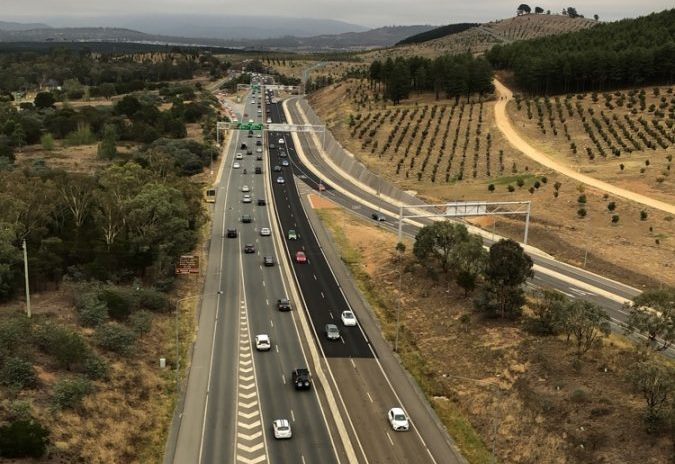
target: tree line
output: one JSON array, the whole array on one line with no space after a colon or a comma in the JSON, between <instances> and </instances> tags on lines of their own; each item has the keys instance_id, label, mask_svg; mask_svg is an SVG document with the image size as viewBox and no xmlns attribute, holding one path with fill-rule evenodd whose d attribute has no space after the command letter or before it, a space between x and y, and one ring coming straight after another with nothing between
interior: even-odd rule
<instances>
[{"instance_id":1,"label":"tree line","mask_svg":"<svg viewBox=\"0 0 675 464\"><path fill-rule=\"evenodd\" d=\"M624 87L655 85L672 83L675 77L675 8L639 18L598 25L592 28L567 34L517 42L506 45L495 45L485 56L496 69L508 69L513 70L517 84L523 91L535 94L550 94L605 90Z\"/></svg>"},{"instance_id":2,"label":"tree line","mask_svg":"<svg viewBox=\"0 0 675 464\"><path fill-rule=\"evenodd\" d=\"M453 97L458 98L465 95L490 93L494 91L494 87L492 83L493 71L491 65L483 58L475 58L469 53L451 56L448 55L432 59L417 56L408 58L399 57L394 60L390 58L383 62L376 60L371 63L368 76L372 86L381 86L385 97L396 104L409 96L411 91L434 91L438 100L442 91L448 98Z\"/></svg>"}]
</instances>

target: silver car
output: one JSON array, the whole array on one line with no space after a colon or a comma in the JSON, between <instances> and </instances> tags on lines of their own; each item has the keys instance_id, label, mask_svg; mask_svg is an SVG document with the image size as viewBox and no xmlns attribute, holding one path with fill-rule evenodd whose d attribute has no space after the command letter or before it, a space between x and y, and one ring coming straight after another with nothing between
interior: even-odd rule
<instances>
[{"instance_id":1,"label":"silver car","mask_svg":"<svg viewBox=\"0 0 675 464\"><path fill-rule=\"evenodd\" d=\"M327 324L325 325L325 329L326 335L328 340L339 340L340 338L340 332L336 324Z\"/></svg>"}]
</instances>

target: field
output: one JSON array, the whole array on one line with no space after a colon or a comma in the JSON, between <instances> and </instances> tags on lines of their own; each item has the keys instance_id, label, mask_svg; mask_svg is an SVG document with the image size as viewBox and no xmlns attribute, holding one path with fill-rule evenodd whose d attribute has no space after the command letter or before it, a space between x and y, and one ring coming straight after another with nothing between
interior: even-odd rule
<instances>
[{"instance_id":1,"label":"field","mask_svg":"<svg viewBox=\"0 0 675 464\"><path fill-rule=\"evenodd\" d=\"M395 235L365 222L337 207L320 209L320 216L331 232L342 257L379 319L385 338L393 343L398 299L402 298L400 356L403 364L416 379L451 435L472 464L491 462L490 451L494 445L497 462L531 464L584 463L667 463L672 457L672 436L647 434L641 419L645 401L632 391L627 375L637 356L632 346L620 337L612 336L578 362L563 337L542 337L528 333L526 320L511 322L486 320L473 312L471 302L455 284L433 280L408 252L399 263L395 258ZM402 286L398 287L400 271Z\"/></svg>"},{"instance_id":2,"label":"field","mask_svg":"<svg viewBox=\"0 0 675 464\"><path fill-rule=\"evenodd\" d=\"M534 142L549 155L594 177L611 182L624 188L666 201L672 201L675 195L675 183L671 174L672 159L675 154L675 97L672 87L656 87L621 91L535 98L519 97L509 103L508 112L516 127L529 141Z\"/></svg>"},{"instance_id":3,"label":"field","mask_svg":"<svg viewBox=\"0 0 675 464\"><path fill-rule=\"evenodd\" d=\"M419 44L408 45L378 50L362 55L365 61L381 60L390 57L419 55L431 58L446 54L470 53L477 54L485 51L495 44L503 43L571 32L594 26L597 22L589 19L579 18L572 18L560 15L539 15L531 14L490 22L462 32Z\"/></svg>"},{"instance_id":4,"label":"field","mask_svg":"<svg viewBox=\"0 0 675 464\"><path fill-rule=\"evenodd\" d=\"M309 101L342 145L373 171L405 190L413 191L429 202L481 200L505 201L532 200L532 218L529 242L562 260L637 286L653 286L655 282L675 283L671 266L672 254L675 249L675 226L672 218L660 212L641 208L627 201L606 196L600 191L584 187L539 165L515 150L505 141L494 123L493 100L435 100L432 94L414 94L397 107L385 102L365 81L348 80L313 93ZM497 223L479 221L484 228L522 241L523 223L515 219L500 219Z\"/></svg>"}]
</instances>

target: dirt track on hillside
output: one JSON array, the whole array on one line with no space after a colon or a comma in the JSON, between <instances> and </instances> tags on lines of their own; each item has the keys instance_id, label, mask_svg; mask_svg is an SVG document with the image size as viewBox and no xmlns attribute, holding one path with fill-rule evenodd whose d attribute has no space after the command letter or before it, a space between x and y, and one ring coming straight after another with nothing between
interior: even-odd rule
<instances>
[{"instance_id":1,"label":"dirt track on hillside","mask_svg":"<svg viewBox=\"0 0 675 464\"><path fill-rule=\"evenodd\" d=\"M570 178L594 188L637 203L675 215L675 205L654 199L641 194L617 187L611 184L580 173L569 167L559 163L526 142L514 129L506 112L506 105L512 97L512 92L495 78L494 82L497 94L499 98L495 106L495 123L511 145L533 160Z\"/></svg>"}]
</instances>

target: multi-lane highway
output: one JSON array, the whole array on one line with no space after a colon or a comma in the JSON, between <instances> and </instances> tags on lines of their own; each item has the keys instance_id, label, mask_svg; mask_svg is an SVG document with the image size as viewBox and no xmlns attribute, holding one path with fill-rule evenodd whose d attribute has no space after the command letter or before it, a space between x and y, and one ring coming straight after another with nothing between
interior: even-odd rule
<instances>
[{"instance_id":1,"label":"multi-lane highway","mask_svg":"<svg viewBox=\"0 0 675 464\"><path fill-rule=\"evenodd\" d=\"M340 463L338 445L330 428L334 424L317 394L317 389L296 392L290 383L291 369L310 366L299 332L296 312L278 312L276 301L289 295L288 285L278 263L281 253L277 236L261 236L260 229L267 226L274 230L273 207L269 193L266 153L256 153L257 143L265 140L236 130L231 138L217 192L202 313L186 392L182 417L178 419L175 451L167 453L167 461L178 463ZM272 420L281 418L290 420L294 438L283 441L273 439L271 427ZM261 121L265 112L258 113L258 95L248 95L244 112ZM268 334L273 346L267 353L255 350L254 339L256 334ZM264 256L274 256L275 266L263 266ZM244 253L245 244L253 244L256 252ZM227 229L236 229L236 237L228 237ZM251 223L242 223L242 217L251 216ZM251 203L244 203L244 194L251 196ZM262 173L255 174L255 166L262 167Z\"/></svg>"}]
</instances>

